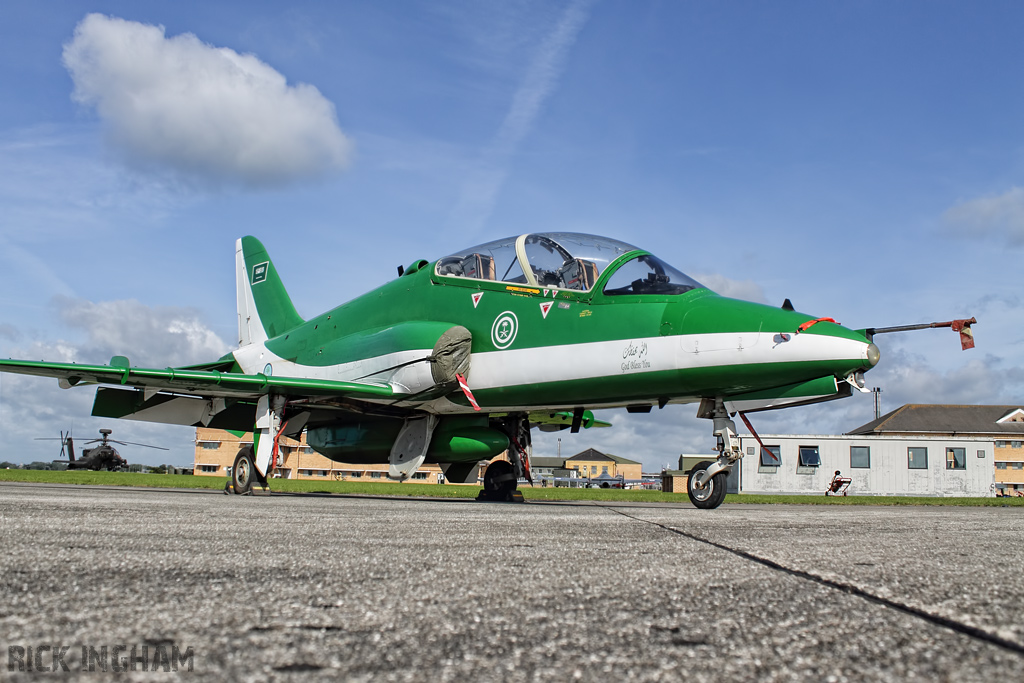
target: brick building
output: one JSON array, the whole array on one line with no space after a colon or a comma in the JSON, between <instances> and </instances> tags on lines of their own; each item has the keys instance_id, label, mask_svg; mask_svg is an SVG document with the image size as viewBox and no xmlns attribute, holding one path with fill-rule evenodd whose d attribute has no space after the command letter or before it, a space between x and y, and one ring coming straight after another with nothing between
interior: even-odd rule
<instances>
[{"instance_id":1,"label":"brick building","mask_svg":"<svg viewBox=\"0 0 1024 683\"><path fill-rule=\"evenodd\" d=\"M594 449L590 448L565 460L564 468L570 470L576 470L580 477L595 479L600 478L616 478L640 480L642 476L642 463L622 457L603 453Z\"/></svg>"},{"instance_id":2,"label":"brick building","mask_svg":"<svg viewBox=\"0 0 1024 683\"><path fill-rule=\"evenodd\" d=\"M305 431L299 441L282 436L278 445L284 458L283 465L275 470L274 476L290 479L325 479L359 481L392 481L387 478L388 464L348 464L335 462L313 451L305 442ZM201 427L197 428L194 475L228 477L238 451L244 446L251 446L253 441L252 433L246 433L240 436L228 431ZM420 483L438 483L441 470L436 464L425 464L409 481Z\"/></svg>"}]
</instances>

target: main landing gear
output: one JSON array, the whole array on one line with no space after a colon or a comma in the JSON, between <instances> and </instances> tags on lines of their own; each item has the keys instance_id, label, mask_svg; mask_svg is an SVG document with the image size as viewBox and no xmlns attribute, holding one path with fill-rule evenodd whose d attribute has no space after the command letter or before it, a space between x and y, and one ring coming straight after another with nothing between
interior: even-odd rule
<instances>
[{"instance_id":1,"label":"main landing gear","mask_svg":"<svg viewBox=\"0 0 1024 683\"><path fill-rule=\"evenodd\" d=\"M258 485L265 490L269 489L267 479L261 475L256 467L252 447L246 446L239 450L232 467L231 478L225 488L225 492L243 495L251 494L254 484Z\"/></svg>"},{"instance_id":2,"label":"main landing gear","mask_svg":"<svg viewBox=\"0 0 1024 683\"><path fill-rule=\"evenodd\" d=\"M719 455L716 461L701 461L689 473L687 481L687 491L689 499L694 506L701 509L714 509L721 505L726 494L726 482L729 472L742 456L740 440L737 435L735 423L731 419L721 399L703 399L698 412L698 417L712 419Z\"/></svg>"},{"instance_id":3,"label":"main landing gear","mask_svg":"<svg viewBox=\"0 0 1024 683\"><path fill-rule=\"evenodd\" d=\"M498 501L523 502L522 494L518 492L518 479L523 478L532 483L532 476L530 470L530 456L532 452L529 422L527 416L510 416L501 420L500 428L509 436L508 461L495 460L490 463L484 473L483 488L478 495L477 500L486 501Z\"/></svg>"}]
</instances>

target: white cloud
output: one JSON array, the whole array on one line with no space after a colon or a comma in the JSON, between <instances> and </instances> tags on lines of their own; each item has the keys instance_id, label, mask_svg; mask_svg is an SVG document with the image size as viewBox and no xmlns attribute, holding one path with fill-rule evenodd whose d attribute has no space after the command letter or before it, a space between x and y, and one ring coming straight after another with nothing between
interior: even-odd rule
<instances>
[{"instance_id":1,"label":"white cloud","mask_svg":"<svg viewBox=\"0 0 1024 683\"><path fill-rule=\"evenodd\" d=\"M149 307L135 300L95 302L58 296L54 302L60 319L72 330L84 333L84 342L29 339L23 345L14 349L4 344L3 357L63 362L105 363L112 355L127 355L134 365L159 368L215 360L228 351L228 345L205 325L195 310L171 307ZM58 436L59 431L73 429L77 442L97 436L98 428L107 427L115 431L115 438L171 448L170 452L126 447L120 451L129 461L150 464L168 463L188 467L193 459L194 430L184 427L95 418L89 416L95 392L87 387L59 390L57 380L3 373L0 377L0 426L5 438L3 459L15 462L50 461L59 455L55 442L35 441L40 437ZM4 324L0 329L0 335L17 341L27 334Z\"/></svg>"},{"instance_id":2,"label":"white cloud","mask_svg":"<svg viewBox=\"0 0 1024 683\"><path fill-rule=\"evenodd\" d=\"M1004 239L1013 246L1024 246L1024 188L1016 187L1000 195L979 198L962 203L947 210L943 217L949 231L967 236L993 237Z\"/></svg>"},{"instance_id":3,"label":"white cloud","mask_svg":"<svg viewBox=\"0 0 1024 683\"><path fill-rule=\"evenodd\" d=\"M716 293L726 297L760 303L767 303L767 299L761 286L750 280L736 280L717 274L696 274L692 277Z\"/></svg>"},{"instance_id":4,"label":"white cloud","mask_svg":"<svg viewBox=\"0 0 1024 683\"><path fill-rule=\"evenodd\" d=\"M289 85L284 76L254 56L202 43L193 33L166 38L164 28L91 13L77 25L73 39L64 46L63 61L75 84L73 99L94 108L108 126L109 142L133 164L168 169L186 178L217 182L236 182L258 186L278 185L313 176L347 165L352 146L338 126L334 106L312 84Z\"/></svg>"},{"instance_id":5,"label":"white cloud","mask_svg":"<svg viewBox=\"0 0 1024 683\"><path fill-rule=\"evenodd\" d=\"M1014 403L1024 400L1024 367L1010 366L994 355L973 355L964 363L944 372L937 369L921 356L897 349L883 357L883 365L868 375L869 381L883 388L883 398L889 407L886 412L907 403L978 404L996 405ZM965 353L976 354L978 349Z\"/></svg>"},{"instance_id":6,"label":"white cloud","mask_svg":"<svg viewBox=\"0 0 1024 683\"><path fill-rule=\"evenodd\" d=\"M84 331L87 336L87 342L76 350L78 362L105 362L111 355L127 355L134 365L153 367L179 366L215 360L228 352L229 346L202 322L197 312L191 309L174 307L149 307L135 300L95 302L58 296L55 300L62 321L70 327Z\"/></svg>"}]
</instances>

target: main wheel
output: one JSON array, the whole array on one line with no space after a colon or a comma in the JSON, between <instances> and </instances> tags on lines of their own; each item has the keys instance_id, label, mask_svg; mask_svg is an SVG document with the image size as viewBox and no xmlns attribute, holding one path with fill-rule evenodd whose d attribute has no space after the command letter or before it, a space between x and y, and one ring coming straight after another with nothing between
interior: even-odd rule
<instances>
[{"instance_id":1,"label":"main wheel","mask_svg":"<svg viewBox=\"0 0 1024 683\"><path fill-rule=\"evenodd\" d=\"M722 471L714 475L703 488L696 487L697 481L713 463L709 461L702 461L695 466L689 474L687 481L687 493L692 504L696 507L702 509L714 509L721 505L726 493L726 480L728 475L727 471Z\"/></svg>"},{"instance_id":2,"label":"main wheel","mask_svg":"<svg viewBox=\"0 0 1024 683\"><path fill-rule=\"evenodd\" d=\"M233 489L236 494L244 494L250 491L257 475L257 473L254 463L252 449L247 447L241 449L236 456L232 469L232 479Z\"/></svg>"},{"instance_id":3,"label":"main wheel","mask_svg":"<svg viewBox=\"0 0 1024 683\"><path fill-rule=\"evenodd\" d=\"M517 480L515 469L511 463L503 460L496 460L487 467L484 474L484 494L489 500L500 501L508 500L517 489Z\"/></svg>"}]
</instances>

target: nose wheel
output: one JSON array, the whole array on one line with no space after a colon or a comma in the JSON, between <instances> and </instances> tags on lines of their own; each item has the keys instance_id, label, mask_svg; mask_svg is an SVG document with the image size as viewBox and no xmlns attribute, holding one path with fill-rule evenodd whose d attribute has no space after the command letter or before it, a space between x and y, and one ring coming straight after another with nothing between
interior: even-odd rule
<instances>
[{"instance_id":1,"label":"nose wheel","mask_svg":"<svg viewBox=\"0 0 1024 683\"><path fill-rule=\"evenodd\" d=\"M728 471L721 471L714 475L702 486L700 480L712 464L712 461L702 461L691 470L687 479L687 491L689 499L694 506L701 509L713 509L721 505L726 494L726 480L728 475Z\"/></svg>"}]
</instances>

